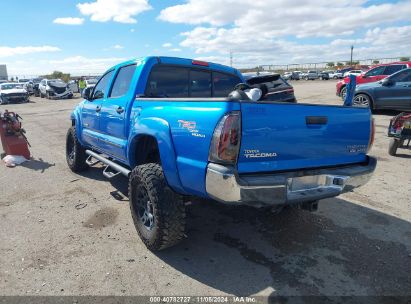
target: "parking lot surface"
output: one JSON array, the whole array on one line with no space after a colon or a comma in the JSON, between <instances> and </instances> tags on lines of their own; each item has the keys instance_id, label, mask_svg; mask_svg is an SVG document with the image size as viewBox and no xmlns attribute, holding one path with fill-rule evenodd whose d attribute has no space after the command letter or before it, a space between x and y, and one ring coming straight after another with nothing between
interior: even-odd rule
<instances>
[{"instance_id":1,"label":"parking lot surface","mask_svg":"<svg viewBox=\"0 0 411 304\"><path fill-rule=\"evenodd\" d=\"M193 201L188 210L187 239L174 248L155 254L148 251L138 237L130 215L127 194L127 180L121 176L109 181L103 177L101 168L93 168L80 175L72 173L67 167L65 157L65 136L70 124L69 113L80 99L54 101L32 97L29 104L7 105L0 106L0 111L7 109L21 114L34 159L15 168L0 167L0 295L226 295L411 295L411 198L410 151L400 149L397 158L387 154L389 140L386 135L389 120L395 113L376 113L376 140L371 154L378 158L377 171L368 185L337 198L322 200L316 213L300 210L288 210L277 215L248 208L232 208L208 201ZM328 104L341 104L341 99L335 96L335 81L293 81L298 102ZM289 142L297 148L299 143Z\"/></svg>"}]
</instances>

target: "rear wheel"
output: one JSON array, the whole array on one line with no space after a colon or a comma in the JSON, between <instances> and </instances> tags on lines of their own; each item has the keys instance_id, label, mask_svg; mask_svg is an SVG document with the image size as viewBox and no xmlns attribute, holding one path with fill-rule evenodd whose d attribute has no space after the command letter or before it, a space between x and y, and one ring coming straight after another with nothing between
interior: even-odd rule
<instances>
[{"instance_id":1,"label":"rear wheel","mask_svg":"<svg viewBox=\"0 0 411 304\"><path fill-rule=\"evenodd\" d=\"M347 91L346 87L345 86L341 89L340 94L341 97L344 101L346 96Z\"/></svg>"},{"instance_id":2,"label":"rear wheel","mask_svg":"<svg viewBox=\"0 0 411 304\"><path fill-rule=\"evenodd\" d=\"M371 107L371 101L369 96L365 94L360 94L362 93L355 95L354 99L353 100L353 106L364 107Z\"/></svg>"},{"instance_id":3,"label":"rear wheel","mask_svg":"<svg viewBox=\"0 0 411 304\"><path fill-rule=\"evenodd\" d=\"M130 208L135 227L141 239L149 250L158 251L173 246L182 240L185 235L185 205L181 196L172 191L167 184L161 166L155 163L149 163L135 167L132 171L129 180L129 194Z\"/></svg>"},{"instance_id":4,"label":"rear wheel","mask_svg":"<svg viewBox=\"0 0 411 304\"><path fill-rule=\"evenodd\" d=\"M390 141L388 151L389 155L394 156L396 155L397 150L401 143L401 141L399 139L393 138Z\"/></svg>"},{"instance_id":5,"label":"rear wheel","mask_svg":"<svg viewBox=\"0 0 411 304\"><path fill-rule=\"evenodd\" d=\"M66 160L69 167L73 172L80 172L85 170L89 167L86 163L87 155L85 152L85 148L81 145L77 138L76 129L73 125L67 132L66 141Z\"/></svg>"}]
</instances>

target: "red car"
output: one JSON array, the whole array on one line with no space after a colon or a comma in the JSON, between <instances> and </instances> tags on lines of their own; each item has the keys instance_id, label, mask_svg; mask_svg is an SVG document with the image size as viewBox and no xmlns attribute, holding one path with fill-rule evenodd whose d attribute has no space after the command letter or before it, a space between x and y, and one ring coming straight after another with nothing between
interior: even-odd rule
<instances>
[{"instance_id":1,"label":"red car","mask_svg":"<svg viewBox=\"0 0 411 304\"><path fill-rule=\"evenodd\" d=\"M400 70L411 67L411 62L395 62L387 64L380 64L373 67L360 75L356 76L356 84L360 84L379 81L380 80ZM342 97L344 100L346 92L346 86L349 81L349 77L345 77L345 78L337 82L336 87L336 95Z\"/></svg>"}]
</instances>

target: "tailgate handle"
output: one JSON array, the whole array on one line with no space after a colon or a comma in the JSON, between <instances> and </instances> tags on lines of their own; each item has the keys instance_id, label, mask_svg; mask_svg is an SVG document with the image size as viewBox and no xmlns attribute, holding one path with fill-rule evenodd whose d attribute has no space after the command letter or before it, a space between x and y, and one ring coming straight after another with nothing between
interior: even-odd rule
<instances>
[{"instance_id":1,"label":"tailgate handle","mask_svg":"<svg viewBox=\"0 0 411 304\"><path fill-rule=\"evenodd\" d=\"M306 124L309 125L324 125L328 123L328 117L324 116L307 116L306 119Z\"/></svg>"}]
</instances>

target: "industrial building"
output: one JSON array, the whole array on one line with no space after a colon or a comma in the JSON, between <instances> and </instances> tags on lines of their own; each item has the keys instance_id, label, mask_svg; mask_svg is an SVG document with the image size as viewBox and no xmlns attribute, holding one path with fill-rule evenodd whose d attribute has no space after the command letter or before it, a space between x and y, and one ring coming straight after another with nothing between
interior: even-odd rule
<instances>
[{"instance_id":1,"label":"industrial building","mask_svg":"<svg viewBox=\"0 0 411 304\"><path fill-rule=\"evenodd\" d=\"M7 67L6 65L2 64L0 64L0 80L8 80Z\"/></svg>"}]
</instances>

